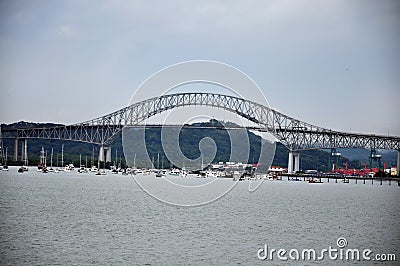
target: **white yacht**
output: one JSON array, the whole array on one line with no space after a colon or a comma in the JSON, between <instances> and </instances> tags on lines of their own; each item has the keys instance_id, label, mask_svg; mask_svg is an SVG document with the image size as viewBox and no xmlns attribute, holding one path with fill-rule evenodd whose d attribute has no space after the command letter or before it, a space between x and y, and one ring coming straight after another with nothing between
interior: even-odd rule
<instances>
[{"instance_id":1,"label":"white yacht","mask_svg":"<svg viewBox=\"0 0 400 266\"><path fill-rule=\"evenodd\" d=\"M172 169L169 173L169 175L175 176L179 176L181 172L179 169Z\"/></svg>"}]
</instances>

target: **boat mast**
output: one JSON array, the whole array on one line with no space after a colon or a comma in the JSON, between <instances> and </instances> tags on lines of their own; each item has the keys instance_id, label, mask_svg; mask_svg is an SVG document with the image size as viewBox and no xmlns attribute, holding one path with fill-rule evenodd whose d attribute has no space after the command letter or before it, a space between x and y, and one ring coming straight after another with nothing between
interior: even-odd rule
<instances>
[{"instance_id":1,"label":"boat mast","mask_svg":"<svg viewBox=\"0 0 400 266\"><path fill-rule=\"evenodd\" d=\"M100 159L99 161L100 157L99 155L98 160L98 171L100 171Z\"/></svg>"},{"instance_id":2,"label":"boat mast","mask_svg":"<svg viewBox=\"0 0 400 266\"><path fill-rule=\"evenodd\" d=\"M1 155L0 153L1 159L1 163L5 164L4 163L4 155L3 146L3 142L1 138L0 140L0 147Z\"/></svg>"},{"instance_id":3,"label":"boat mast","mask_svg":"<svg viewBox=\"0 0 400 266\"><path fill-rule=\"evenodd\" d=\"M44 158L43 160L44 156L44 148L42 145L40 153L40 166L44 166Z\"/></svg>"},{"instance_id":4,"label":"boat mast","mask_svg":"<svg viewBox=\"0 0 400 266\"><path fill-rule=\"evenodd\" d=\"M118 156L117 149L115 149L116 156L115 154L114 168L116 169L118 164Z\"/></svg>"},{"instance_id":5,"label":"boat mast","mask_svg":"<svg viewBox=\"0 0 400 266\"><path fill-rule=\"evenodd\" d=\"M92 152L91 165L93 168L94 164L94 145L92 148Z\"/></svg>"},{"instance_id":6,"label":"boat mast","mask_svg":"<svg viewBox=\"0 0 400 266\"><path fill-rule=\"evenodd\" d=\"M52 169L53 153L53 147L51 150L51 164L50 168Z\"/></svg>"},{"instance_id":7,"label":"boat mast","mask_svg":"<svg viewBox=\"0 0 400 266\"><path fill-rule=\"evenodd\" d=\"M61 158L61 162L63 168L64 165L64 161L63 154L64 144L62 144L62 146L61 153L62 151Z\"/></svg>"}]
</instances>

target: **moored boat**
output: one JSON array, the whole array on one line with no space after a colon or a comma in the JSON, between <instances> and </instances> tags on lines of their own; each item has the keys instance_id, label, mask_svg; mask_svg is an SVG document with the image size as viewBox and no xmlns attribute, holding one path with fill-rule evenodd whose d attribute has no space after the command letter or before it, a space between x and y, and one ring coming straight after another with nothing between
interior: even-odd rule
<instances>
[{"instance_id":1,"label":"moored boat","mask_svg":"<svg viewBox=\"0 0 400 266\"><path fill-rule=\"evenodd\" d=\"M24 165L22 166L18 169L18 172L21 173L28 171L28 167Z\"/></svg>"},{"instance_id":2,"label":"moored boat","mask_svg":"<svg viewBox=\"0 0 400 266\"><path fill-rule=\"evenodd\" d=\"M321 179L322 178L310 178L309 180L308 178L308 183L323 183Z\"/></svg>"},{"instance_id":3,"label":"moored boat","mask_svg":"<svg viewBox=\"0 0 400 266\"><path fill-rule=\"evenodd\" d=\"M178 176L180 175L180 170L178 169L172 169L169 173L169 175Z\"/></svg>"}]
</instances>

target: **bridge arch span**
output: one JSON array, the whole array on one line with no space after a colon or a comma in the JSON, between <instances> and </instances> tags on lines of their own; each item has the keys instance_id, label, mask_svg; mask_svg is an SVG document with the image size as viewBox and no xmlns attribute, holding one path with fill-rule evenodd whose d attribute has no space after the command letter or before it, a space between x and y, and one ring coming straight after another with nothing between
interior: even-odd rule
<instances>
[{"instance_id":1,"label":"bridge arch span","mask_svg":"<svg viewBox=\"0 0 400 266\"><path fill-rule=\"evenodd\" d=\"M55 139L78 141L100 144L106 144L118 133L126 126L135 126L153 116L172 109L187 106L209 106L223 109L238 115L258 125L249 129L261 131L267 131L274 135L277 140L292 150L343 148L389 149L400 150L400 137L360 134L335 131L310 124L288 116L266 106L238 97L214 93L193 93L182 93L170 94L152 98L136 103L109 114L85 122L48 128L18 129L14 130L2 129L3 137L26 139L32 138Z\"/></svg>"}]
</instances>

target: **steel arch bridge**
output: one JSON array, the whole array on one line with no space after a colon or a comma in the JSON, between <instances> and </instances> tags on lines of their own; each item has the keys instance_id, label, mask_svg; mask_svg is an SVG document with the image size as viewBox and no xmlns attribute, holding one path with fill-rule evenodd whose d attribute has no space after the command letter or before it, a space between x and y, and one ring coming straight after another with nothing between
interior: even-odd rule
<instances>
[{"instance_id":1,"label":"steel arch bridge","mask_svg":"<svg viewBox=\"0 0 400 266\"><path fill-rule=\"evenodd\" d=\"M151 98L131 105L109 114L87 121L71 125L63 125L52 127L21 129L1 129L2 138L28 139L35 138L65 140L78 141L105 145L118 133L126 126L136 126L151 117L171 109L187 106L209 106L223 109L238 115L256 124L247 128L252 130L267 131L273 134L277 140L293 151L313 149L346 148L356 148L377 149L400 150L400 137L352 133L336 131L313 125L288 116L266 106L238 97L212 93L178 93Z\"/></svg>"}]
</instances>

